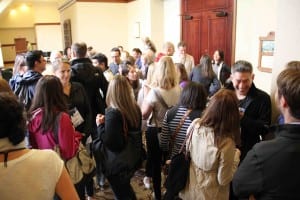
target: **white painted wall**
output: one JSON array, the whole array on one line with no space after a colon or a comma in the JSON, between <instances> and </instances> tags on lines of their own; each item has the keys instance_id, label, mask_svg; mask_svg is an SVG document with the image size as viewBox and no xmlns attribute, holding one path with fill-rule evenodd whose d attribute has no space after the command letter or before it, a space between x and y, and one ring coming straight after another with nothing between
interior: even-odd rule
<instances>
[{"instance_id":1,"label":"white painted wall","mask_svg":"<svg viewBox=\"0 0 300 200\"><path fill-rule=\"evenodd\" d=\"M151 38L155 44L159 53L162 49L163 42L169 41L173 42L175 46L180 40L180 36L180 0L163 0L165 1L157 0L137 0L129 3L128 6L128 25L129 29L128 36L128 45L130 50L135 47L137 47L143 50L143 44L140 39L146 36ZM140 28L141 38L136 38L132 36L132 27L135 22L140 22Z\"/></svg>"},{"instance_id":2,"label":"white painted wall","mask_svg":"<svg viewBox=\"0 0 300 200\"><path fill-rule=\"evenodd\" d=\"M276 34L275 47L276 49L274 57L275 68L273 68L272 79L270 83L272 85L271 90L273 106L273 122L277 119L278 110L274 109L276 108L274 98L274 94L276 90L276 80L279 73L283 70L285 65L290 61L295 60L300 60L300 30L299 21L300 15L299 11L300 5L300 0L289 0L288 2L280 0L276 0L277 5L276 12L279 14L276 17L277 24L276 25Z\"/></svg>"},{"instance_id":3,"label":"white painted wall","mask_svg":"<svg viewBox=\"0 0 300 200\"><path fill-rule=\"evenodd\" d=\"M163 38L164 42L169 41L173 43L176 46L181 39L181 26L180 7L180 0L164 0L164 36Z\"/></svg>"},{"instance_id":4,"label":"white painted wall","mask_svg":"<svg viewBox=\"0 0 300 200\"><path fill-rule=\"evenodd\" d=\"M142 39L147 36L154 42L158 50L160 50L164 41L166 42L164 30L164 22L165 4L170 3L174 8L174 3L157 0L139 0L126 3L108 3L78 2L65 9L60 12L61 19L61 23L67 19L71 19L72 38L73 42L86 42L88 46L93 46L96 51L105 53L109 57L111 48L120 45L124 46L124 49L130 52L133 48L138 47L143 51L144 49ZM140 37L136 39L134 27L136 22L139 22L140 26ZM179 24L176 26L171 27L178 29L178 31L173 31L173 33L179 31ZM178 19L178 11L175 10L176 15Z\"/></svg>"},{"instance_id":5,"label":"white painted wall","mask_svg":"<svg viewBox=\"0 0 300 200\"><path fill-rule=\"evenodd\" d=\"M61 31L62 33L61 27L63 26L59 25L36 25L35 28L36 32L36 36L37 48L40 50L44 51L63 50L63 41Z\"/></svg>"},{"instance_id":6,"label":"white painted wall","mask_svg":"<svg viewBox=\"0 0 300 200\"><path fill-rule=\"evenodd\" d=\"M258 88L270 93L271 88L271 84L272 74L270 73L262 72L258 70L259 40L259 36L267 36L270 31L275 31L275 39L277 38L276 27L276 17L277 13L276 8L276 0L268 0L264 1L258 0L242 0L244 1L237 0L237 13L236 36L235 60L239 60L241 59L246 60L252 63L254 70L255 77L254 82ZM276 45L275 50L276 52Z\"/></svg>"},{"instance_id":7,"label":"white painted wall","mask_svg":"<svg viewBox=\"0 0 300 200\"><path fill-rule=\"evenodd\" d=\"M136 0L138 1L133 1L129 3L128 4L128 24L127 22L128 28L128 46L124 47L125 49L129 50L130 53L133 48L139 48L143 51L143 45L142 38L146 36L149 36L150 32L150 26L146 24L150 24L150 12L147 8L149 5L149 1L141 0ZM134 36L134 26L136 22L140 23L140 36L141 37L137 38Z\"/></svg>"},{"instance_id":8,"label":"white painted wall","mask_svg":"<svg viewBox=\"0 0 300 200\"><path fill-rule=\"evenodd\" d=\"M61 24L66 19L71 19L72 41L75 42L85 42L88 46L92 46L97 52L101 52L105 54L109 57L110 51L113 47L120 45L127 47L128 45L128 12L126 3L91 3L77 2L70 7L66 9L61 12Z\"/></svg>"}]
</instances>

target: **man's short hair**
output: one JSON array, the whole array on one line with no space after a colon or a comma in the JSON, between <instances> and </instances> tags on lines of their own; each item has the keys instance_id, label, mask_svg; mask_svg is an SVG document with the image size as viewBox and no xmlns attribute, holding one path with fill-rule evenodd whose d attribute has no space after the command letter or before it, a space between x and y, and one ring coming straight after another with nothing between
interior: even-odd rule
<instances>
[{"instance_id":1,"label":"man's short hair","mask_svg":"<svg viewBox=\"0 0 300 200\"><path fill-rule=\"evenodd\" d=\"M72 51L75 52L76 56L76 57L81 58L85 58L86 56L87 51L87 47L86 43L82 42L83 43L73 43L71 47Z\"/></svg>"},{"instance_id":2,"label":"man's short hair","mask_svg":"<svg viewBox=\"0 0 300 200\"><path fill-rule=\"evenodd\" d=\"M39 50L32 50L34 51L29 51L27 52L25 58L26 56L26 65L29 67L27 68L32 70L34 68L36 60L37 62L41 62L41 56L43 56L43 52Z\"/></svg>"},{"instance_id":3,"label":"man's short hair","mask_svg":"<svg viewBox=\"0 0 300 200\"><path fill-rule=\"evenodd\" d=\"M184 41L180 41L177 46L177 48L182 47L186 47L186 43Z\"/></svg>"},{"instance_id":4,"label":"man's short hair","mask_svg":"<svg viewBox=\"0 0 300 200\"><path fill-rule=\"evenodd\" d=\"M300 119L300 103L299 105L300 99L300 71L295 69L294 69L289 68L284 70L279 74L277 78L278 97L279 99L282 95L284 97L290 109L290 113L294 118L299 119Z\"/></svg>"},{"instance_id":5,"label":"man's short hair","mask_svg":"<svg viewBox=\"0 0 300 200\"><path fill-rule=\"evenodd\" d=\"M111 49L111 52L118 52L121 57L121 52L119 48L117 47L115 47Z\"/></svg>"},{"instance_id":6,"label":"man's short hair","mask_svg":"<svg viewBox=\"0 0 300 200\"><path fill-rule=\"evenodd\" d=\"M97 53L96 55L92 56L92 59L96 59L98 62L99 63L104 63L105 67L109 66L108 65L108 58L106 57L107 56L101 53Z\"/></svg>"},{"instance_id":7,"label":"man's short hair","mask_svg":"<svg viewBox=\"0 0 300 200\"><path fill-rule=\"evenodd\" d=\"M142 54L142 51L138 48L133 48L132 52L133 51L137 53Z\"/></svg>"},{"instance_id":8,"label":"man's short hair","mask_svg":"<svg viewBox=\"0 0 300 200\"><path fill-rule=\"evenodd\" d=\"M291 61L286 64L285 68L290 68L298 70L300 70L300 61L294 60L295 61Z\"/></svg>"},{"instance_id":9,"label":"man's short hair","mask_svg":"<svg viewBox=\"0 0 300 200\"><path fill-rule=\"evenodd\" d=\"M250 62L243 60L238 60L240 61L236 61L233 65L231 69L232 74L236 72L242 72L240 73L247 72L252 74L253 70L252 64Z\"/></svg>"}]
</instances>

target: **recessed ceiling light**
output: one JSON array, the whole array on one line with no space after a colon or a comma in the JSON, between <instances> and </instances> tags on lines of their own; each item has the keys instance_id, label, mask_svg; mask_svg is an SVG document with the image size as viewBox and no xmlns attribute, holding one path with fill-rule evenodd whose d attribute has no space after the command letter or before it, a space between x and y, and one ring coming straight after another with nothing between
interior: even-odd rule
<instances>
[{"instance_id":1,"label":"recessed ceiling light","mask_svg":"<svg viewBox=\"0 0 300 200\"><path fill-rule=\"evenodd\" d=\"M16 15L16 10L15 9L11 9L10 11L10 15Z\"/></svg>"},{"instance_id":2,"label":"recessed ceiling light","mask_svg":"<svg viewBox=\"0 0 300 200\"><path fill-rule=\"evenodd\" d=\"M22 11L27 11L29 8L25 3L21 5L20 8Z\"/></svg>"}]
</instances>

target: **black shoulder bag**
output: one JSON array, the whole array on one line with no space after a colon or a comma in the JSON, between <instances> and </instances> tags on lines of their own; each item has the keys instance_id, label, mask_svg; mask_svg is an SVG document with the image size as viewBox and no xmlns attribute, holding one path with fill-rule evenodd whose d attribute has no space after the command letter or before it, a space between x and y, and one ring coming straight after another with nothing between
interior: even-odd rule
<instances>
[{"instance_id":1,"label":"black shoulder bag","mask_svg":"<svg viewBox=\"0 0 300 200\"><path fill-rule=\"evenodd\" d=\"M172 157L171 162L169 168L169 172L166 181L165 186L167 190L165 196L164 195L164 200L173 200L178 193L185 187L188 179L189 173L190 161L190 157L189 152L186 151L186 148L184 148L186 143L189 138L192 138L192 135L194 130L194 126L192 126L183 143L179 152L179 153ZM188 145L189 146L191 142L191 139L190 139Z\"/></svg>"},{"instance_id":2,"label":"black shoulder bag","mask_svg":"<svg viewBox=\"0 0 300 200\"><path fill-rule=\"evenodd\" d=\"M128 131L127 124L124 116L122 113L123 121L123 128L127 142L125 148L120 152L113 152L108 149L100 138L97 138L93 143L93 152L96 159L97 163L101 165L102 172L107 176L112 175L120 175L126 178L131 178L140 165L142 161L142 136L141 131Z\"/></svg>"}]
</instances>

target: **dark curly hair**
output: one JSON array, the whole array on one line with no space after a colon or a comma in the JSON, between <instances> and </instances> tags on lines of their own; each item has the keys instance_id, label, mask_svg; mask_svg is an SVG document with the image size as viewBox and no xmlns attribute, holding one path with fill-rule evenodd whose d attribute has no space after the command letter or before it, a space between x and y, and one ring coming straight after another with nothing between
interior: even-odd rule
<instances>
[{"instance_id":1,"label":"dark curly hair","mask_svg":"<svg viewBox=\"0 0 300 200\"><path fill-rule=\"evenodd\" d=\"M0 92L0 138L5 138L7 137L12 144L16 145L23 141L25 137L26 120L25 117L24 109L23 105L19 102L16 96L8 92Z\"/></svg>"}]
</instances>

